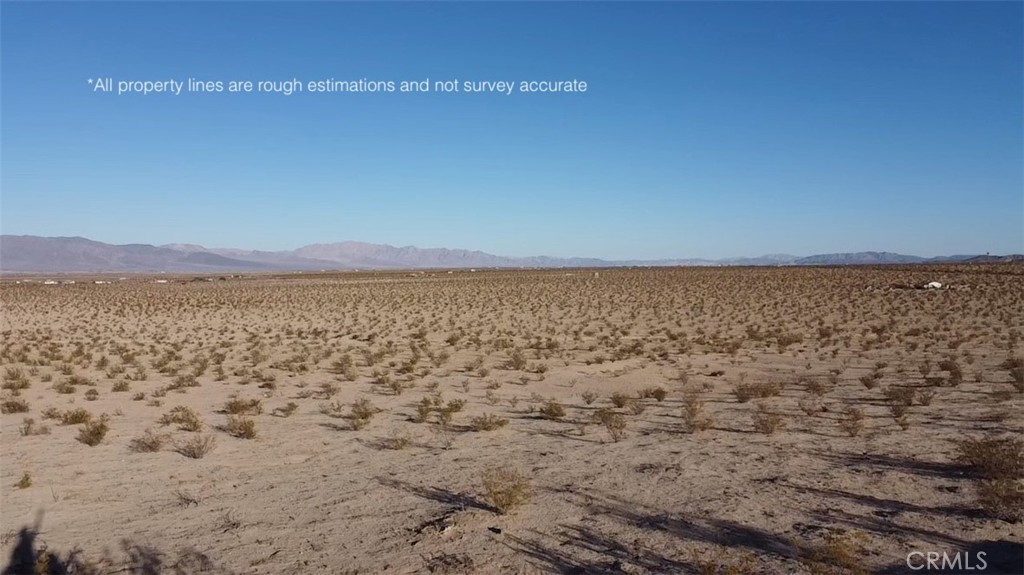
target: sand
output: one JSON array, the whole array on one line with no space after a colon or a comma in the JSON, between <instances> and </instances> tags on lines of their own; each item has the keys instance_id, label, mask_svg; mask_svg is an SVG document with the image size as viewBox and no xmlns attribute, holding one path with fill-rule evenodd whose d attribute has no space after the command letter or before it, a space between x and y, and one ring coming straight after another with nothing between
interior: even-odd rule
<instances>
[{"instance_id":1,"label":"sand","mask_svg":"<svg viewBox=\"0 0 1024 575\"><path fill-rule=\"evenodd\" d=\"M101 573L905 573L909 552L986 553L989 574L1018 570L1024 526L992 516L974 497L982 478L956 460L960 439L1021 437L1024 419L1007 360L1024 355L1024 266L913 266L877 268L804 268L311 274L235 278L176 277L162 285L142 276L99 286L86 277L72 285L14 284L10 277L1 286L4 399L26 401L28 411L2 414L0 496L4 565L13 573L33 554ZM501 514L481 482L487 469L519 472L531 493L523 503ZM84 427L43 416L80 407L110 428L95 447L77 440ZM254 422L255 438L238 438L225 431L227 402L259 399L261 412L236 416ZM159 421L178 405L194 409L203 429L189 432ZM443 425L436 410L417 423L417 404L439 394L438 403L465 402ZM199 460L183 456L174 446L209 435L215 446ZM904 419L897 420L885 391L917 394ZM139 452L131 447L148 429L166 438L158 452ZM849 408L862 410L864 427L854 437L840 425ZM618 414L626 427L618 442L595 417ZM474 431L474 418L488 414L508 422L493 431ZM916 291L889 287L935 280L952 289ZM351 405L367 399L376 413L360 421L350 417ZM767 396L740 402L736 391L746 386ZM697 430L684 415L688 405L708 427ZM49 433L23 435L25 417ZM939 365L953 361L962 377Z\"/></svg>"}]
</instances>

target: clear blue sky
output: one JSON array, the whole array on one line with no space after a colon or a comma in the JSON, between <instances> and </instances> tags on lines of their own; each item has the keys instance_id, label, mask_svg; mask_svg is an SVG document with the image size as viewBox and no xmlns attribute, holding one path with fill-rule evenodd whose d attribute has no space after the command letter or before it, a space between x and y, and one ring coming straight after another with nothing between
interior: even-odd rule
<instances>
[{"instance_id":1,"label":"clear blue sky","mask_svg":"<svg viewBox=\"0 0 1024 575\"><path fill-rule=\"evenodd\" d=\"M349 239L397 245L470 248L505 255L549 255L618 258L721 257L783 252L799 255L839 251L885 250L922 255L1024 252L1022 3L446 3L3 3L0 9L2 52L2 233L80 236L112 243L187 243L274 250ZM92 92L87 78L182 80L188 77L215 80L354 79L587 80L585 94L245 94L118 96Z\"/></svg>"}]
</instances>

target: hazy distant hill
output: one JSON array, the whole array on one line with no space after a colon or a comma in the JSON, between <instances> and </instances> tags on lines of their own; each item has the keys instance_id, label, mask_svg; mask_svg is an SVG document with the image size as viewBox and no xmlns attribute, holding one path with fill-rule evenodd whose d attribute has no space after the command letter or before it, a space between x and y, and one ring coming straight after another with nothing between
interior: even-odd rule
<instances>
[{"instance_id":1,"label":"hazy distant hill","mask_svg":"<svg viewBox=\"0 0 1024 575\"><path fill-rule=\"evenodd\" d=\"M753 258L636 260L614 261L590 258L526 257L506 257L462 249L400 247L351 241L327 244L313 244L289 251L271 252L224 248L211 248L185 243L156 246L141 244L111 245L79 237L49 237L2 235L0 239L0 270L10 272L60 273L69 272L166 272L289 271L341 269L476 268L541 268L564 267L663 266L843 265L894 264L953 262L1022 262L1024 256L987 256L965 255L926 259L921 257L884 252L839 253L800 257L783 254L772 254Z\"/></svg>"},{"instance_id":2,"label":"hazy distant hill","mask_svg":"<svg viewBox=\"0 0 1024 575\"><path fill-rule=\"evenodd\" d=\"M856 253L842 253L817 255L796 259L792 264L799 265L857 265L880 264L897 264L918 263L926 261L926 258L915 256L884 252L860 252Z\"/></svg>"},{"instance_id":3,"label":"hazy distant hill","mask_svg":"<svg viewBox=\"0 0 1024 575\"><path fill-rule=\"evenodd\" d=\"M0 270L7 271L52 273L57 272L194 272L237 269L260 269L264 267L257 263L237 260L213 254L184 252L171 249L142 244L112 245L77 237L59 237L55 238L3 235L0 239Z\"/></svg>"}]
</instances>

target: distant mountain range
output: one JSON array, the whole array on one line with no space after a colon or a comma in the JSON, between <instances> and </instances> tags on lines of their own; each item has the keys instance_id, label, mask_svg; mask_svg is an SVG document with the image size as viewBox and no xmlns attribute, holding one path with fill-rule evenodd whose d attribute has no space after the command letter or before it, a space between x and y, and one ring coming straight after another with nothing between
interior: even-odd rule
<instances>
[{"instance_id":1,"label":"distant mountain range","mask_svg":"<svg viewBox=\"0 0 1024 575\"><path fill-rule=\"evenodd\" d=\"M635 260L614 261L590 258L528 257L503 257L482 252L458 249L403 247L347 241L339 243L308 245L295 250L273 252L223 248L209 248L192 244L171 244L160 246L141 244L113 245L78 237L52 237L1 235L0 240L0 271L34 273L152 273L157 272L186 273L376 269L456 268L547 268L570 267L679 266L859 265L967 262L1024 262L1024 255L996 256L964 255L928 258L884 252L869 252L826 254L801 257L784 254L772 254L754 258Z\"/></svg>"}]
</instances>

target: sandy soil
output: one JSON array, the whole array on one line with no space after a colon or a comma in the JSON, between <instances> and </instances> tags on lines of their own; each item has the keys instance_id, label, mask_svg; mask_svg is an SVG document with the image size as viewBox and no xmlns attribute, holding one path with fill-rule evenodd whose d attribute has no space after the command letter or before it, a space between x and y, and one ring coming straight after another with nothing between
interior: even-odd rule
<instances>
[{"instance_id":1,"label":"sandy soil","mask_svg":"<svg viewBox=\"0 0 1024 575\"><path fill-rule=\"evenodd\" d=\"M1024 573L1021 551L1024 529L975 497L983 477L957 460L963 438L1019 438L1024 428L1024 394L1014 387L1013 359L1024 356L1024 269L1020 265L860 269L722 269L342 274L236 278L218 281L132 279L101 286L81 278L73 285L3 282L0 369L4 382L0 484L3 558L9 573L37 569L39 560L80 573L765 573L921 573L905 564L910 552L986 553L987 573ZM488 469L519 473L524 501L501 514L482 480ZM160 421L179 405L195 411L197 432ZM61 423L77 407L91 413L98 445L86 445L87 424ZM201 458L186 457L177 448L207 436L214 447ZM893 289L933 279L953 287L941 290ZM161 445L149 453L137 442L148 429ZM233 417L225 412L257 399L260 407ZM497 430L480 430L483 415L495 415ZM353 403L368 400L366 417L353 417ZM422 400L441 408L417 415ZM256 436L242 436L248 419Z\"/></svg>"}]
</instances>

